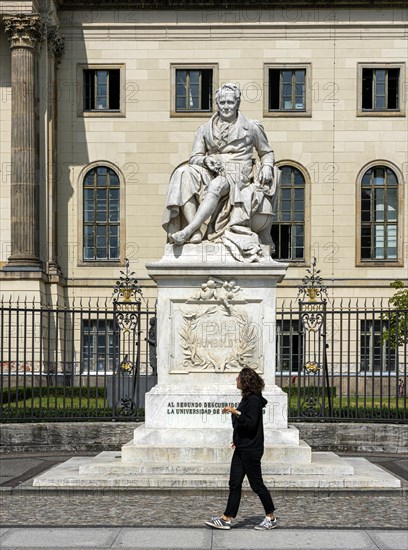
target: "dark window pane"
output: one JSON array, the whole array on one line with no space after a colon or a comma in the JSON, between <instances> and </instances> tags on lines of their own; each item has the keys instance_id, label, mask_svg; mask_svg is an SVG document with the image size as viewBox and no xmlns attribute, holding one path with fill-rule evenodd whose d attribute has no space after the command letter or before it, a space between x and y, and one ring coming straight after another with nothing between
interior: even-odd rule
<instances>
[{"instance_id":1,"label":"dark window pane","mask_svg":"<svg viewBox=\"0 0 408 550\"><path fill-rule=\"evenodd\" d=\"M374 189L374 211L375 221L379 222L380 221L384 221L384 189L380 188L376 188L378 189Z\"/></svg>"},{"instance_id":2,"label":"dark window pane","mask_svg":"<svg viewBox=\"0 0 408 550\"><path fill-rule=\"evenodd\" d=\"M84 259L94 259L95 256L94 251L94 227L92 226L84 226Z\"/></svg>"},{"instance_id":3,"label":"dark window pane","mask_svg":"<svg viewBox=\"0 0 408 550\"><path fill-rule=\"evenodd\" d=\"M388 69L388 100L387 109L399 109L399 75L400 69Z\"/></svg>"},{"instance_id":4,"label":"dark window pane","mask_svg":"<svg viewBox=\"0 0 408 550\"><path fill-rule=\"evenodd\" d=\"M112 222L119 222L119 189L110 189L109 194L109 221Z\"/></svg>"},{"instance_id":5,"label":"dark window pane","mask_svg":"<svg viewBox=\"0 0 408 550\"><path fill-rule=\"evenodd\" d=\"M362 69L362 109L372 109L373 107L373 69Z\"/></svg>"},{"instance_id":6,"label":"dark window pane","mask_svg":"<svg viewBox=\"0 0 408 550\"><path fill-rule=\"evenodd\" d=\"M362 185L372 186L371 185L371 183L372 169L369 169L364 175L362 179Z\"/></svg>"},{"instance_id":7,"label":"dark window pane","mask_svg":"<svg viewBox=\"0 0 408 550\"><path fill-rule=\"evenodd\" d=\"M96 109L105 110L108 108L107 101L107 90L108 70L96 70L96 79L97 83L96 84L97 88L96 95Z\"/></svg>"},{"instance_id":8,"label":"dark window pane","mask_svg":"<svg viewBox=\"0 0 408 550\"><path fill-rule=\"evenodd\" d=\"M97 186L100 187L106 187L107 183L107 168L105 167L98 167L97 170Z\"/></svg>"},{"instance_id":9,"label":"dark window pane","mask_svg":"<svg viewBox=\"0 0 408 550\"><path fill-rule=\"evenodd\" d=\"M119 110L120 106L120 69L109 70L109 109L114 110Z\"/></svg>"},{"instance_id":10,"label":"dark window pane","mask_svg":"<svg viewBox=\"0 0 408 550\"><path fill-rule=\"evenodd\" d=\"M383 168L378 167L374 168L374 185L379 185L383 186L385 182L385 169Z\"/></svg>"},{"instance_id":11,"label":"dark window pane","mask_svg":"<svg viewBox=\"0 0 408 550\"><path fill-rule=\"evenodd\" d=\"M291 259L290 251L291 239L291 229L292 229L290 225L280 225L280 252L279 259Z\"/></svg>"},{"instance_id":12,"label":"dark window pane","mask_svg":"<svg viewBox=\"0 0 408 550\"><path fill-rule=\"evenodd\" d=\"M294 184L297 185L304 185L305 181L304 182L304 178L301 172L295 168L293 168L294 180Z\"/></svg>"},{"instance_id":13,"label":"dark window pane","mask_svg":"<svg viewBox=\"0 0 408 550\"><path fill-rule=\"evenodd\" d=\"M109 169L108 168L109 180L109 185L112 186L119 186L119 179L117 175L113 170Z\"/></svg>"},{"instance_id":14,"label":"dark window pane","mask_svg":"<svg viewBox=\"0 0 408 550\"><path fill-rule=\"evenodd\" d=\"M363 221L367 221L367 222L371 221L371 190L369 189L362 189L362 193L361 206L362 210L361 215L361 220Z\"/></svg>"},{"instance_id":15,"label":"dark window pane","mask_svg":"<svg viewBox=\"0 0 408 550\"><path fill-rule=\"evenodd\" d=\"M94 222L94 190L92 189L85 189L84 192L84 222Z\"/></svg>"},{"instance_id":16,"label":"dark window pane","mask_svg":"<svg viewBox=\"0 0 408 550\"><path fill-rule=\"evenodd\" d=\"M202 110L206 110L211 111L212 109L212 91L213 85L212 78L213 70L202 70L202 89L201 106Z\"/></svg>"},{"instance_id":17,"label":"dark window pane","mask_svg":"<svg viewBox=\"0 0 408 550\"><path fill-rule=\"evenodd\" d=\"M292 182L292 171L291 167L287 166L285 166L280 168L281 170L281 185L290 186L291 186Z\"/></svg>"},{"instance_id":18,"label":"dark window pane","mask_svg":"<svg viewBox=\"0 0 408 550\"><path fill-rule=\"evenodd\" d=\"M279 110L279 100L280 78L280 71L276 69L269 69L269 110Z\"/></svg>"},{"instance_id":19,"label":"dark window pane","mask_svg":"<svg viewBox=\"0 0 408 550\"><path fill-rule=\"evenodd\" d=\"M95 170L90 170L86 175L84 181L84 185L87 186L94 186L95 176Z\"/></svg>"},{"instance_id":20,"label":"dark window pane","mask_svg":"<svg viewBox=\"0 0 408 550\"><path fill-rule=\"evenodd\" d=\"M393 185L397 185L398 183L398 181L394 172L391 170L387 168L386 170L387 186Z\"/></svg>"},{"instance_id":21,"label":"dark window pane","mask_svg":"<svg viewBox=\"0 0 408 550\"><path fill-rule=\"evenodd\" d=\"M398 203L397 188L391 188L387 190L387 207L386 218L387 222L397 221L398 209Z\"/></svg>"},{"instance_id":22,"label":"dark window pane","mask_svg":"<svg viewBox=\"0 0 408 550\"><path fill-rule=\"evenodd\" d=\"M93 70L84 70L84 110L91 110L95 108L94 100L95 94L95 76Z\"/></svg>"}]
</instances>

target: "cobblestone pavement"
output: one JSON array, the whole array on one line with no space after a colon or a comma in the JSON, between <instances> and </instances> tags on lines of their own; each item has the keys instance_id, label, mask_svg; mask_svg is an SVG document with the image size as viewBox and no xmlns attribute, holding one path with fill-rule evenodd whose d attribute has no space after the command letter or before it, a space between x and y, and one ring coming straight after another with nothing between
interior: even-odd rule
<instances>
[{"instance_id":1,"label":"cobblestone pavement","mask_svg":"<svg viewBox=\"0 0 408 550\"><path fill-rule=\"evenodd\" d=\"M0 521L3 526L127 526L183 527L203 526L203 521L216 513L221 513L226 502L226 496L204 494L192 496L170 495L140 495L126 492L103 494L70 493L66 494L44 495L33 492L20 492L0 495L1 501ZM408 500L406 496L372 496L367 494L339 495L334 494L326 496L310 494L277 495L274 499L280 527L287 528L311 527L340 528L407 528ZM252 527L264 515L256 495L245 495L242 501L239 515L234 523L242 527Z\"/></svg>"},{"instance_id":2,"label":"cobblestone pavement","mask_svg":"<svg viewBox=\"0 0 408 550\"><path fill-rule=\"evenodd\" d=\"M9 482L3 482L3 489L0 493L0 523L4 526L63 526L194 527L203 526L203 522L212 515L223 513L227 497L227 489L214 492L200 491L192 495L175 491L167 494L160 493L127 491L60 491L53 493L42 490L33 490L29 486L17 485L16 480L25 481L35 469L35 476L41 468L40 462L42 457L42 469L49 467L54 463L66 460L67 456L34 457L36 466L31 455L19 455L14 458L21 463L16 470L17 475L14 479L9 475ZM403 529L408 527L408 483L404 482L403 490L387 494L375 492L356 491L349 493L302 491L272 493L280 526L284 528L379 528ZM251 528L262 516L262 508L257 496L252 493L244 493L239 514L234 525ZM400 475L406 471L407 461L403 458L382 457L377 459L370 457L371 461L399 470ZM0 458L4 473L10 472L13 459L9 454ZM22 460L27 461L25 475Z\"/></svg>"}]
</instances>

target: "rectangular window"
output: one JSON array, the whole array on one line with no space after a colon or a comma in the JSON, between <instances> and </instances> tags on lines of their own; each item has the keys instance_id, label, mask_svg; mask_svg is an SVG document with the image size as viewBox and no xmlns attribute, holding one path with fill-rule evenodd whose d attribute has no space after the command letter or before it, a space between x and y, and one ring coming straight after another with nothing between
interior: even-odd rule
<instances>
[{"instance_id":1,"label":"rectangular window","mask_svg":"<svg viewBox=\"0 0 408 550\"><path fill-rule=\"evenodd\" d=\"M192 69L176 69L176 105L175 107L177 112L193 111L204 111L208 112L212 111L212 99L213 73L212 69L202 69L198 70Z\"/></svg>"},{"instance_id":2,"label":"rectangular window","mask_svg":"<svg viewBox=\"0 0 408 550\"><path fill-rule=\"evenodd\" d=\"M363 319L361 323L360 348L360 359L361 371L372 372L394 372L396 367L396 351L390 347L388 341L384 341L383 336L384 332L388 327L388 321L376 320L371 320Z\"/></svg>"},{"instance_id":3,"label":"rectangular window","mask_svg":"<svg viewBox=\"0 0 408 550\"><path fill-rule=\"evenodd\" d=\"M100 374L111 374L113 371L119 356L119 339L118 334L114 335L113 326L113 320L99 319L85 319L83 322L81 372Z\"/></svg>"},{"instance_id":4,"label":"rectangular window","mask_svg":"<svg viewBox=\"0 0 408 550\"><path fill-rule=\"evenodd\" d=\"M134 93L128 93L126 98L123 90L132 88L132 83L126 83L125 64L77 64L77 80L79 93L77 93L77 115L81 117L121 117L125 116L126 106L126 101L137 101L134 97Z\"/></svg>"},{"instance_id":5,"label":"rectangular window","mask_svg":"<svg viewBox=\"0 0 408 550\"><path fill-rule=\"evenodd\" d=\"M291 115L307 116L311 116L311 107L310 98L307 89L310 88L310 81L311 67L309 63L302 66L296 66L292 64L267 64L265 67L265 79L268 91L265 95L265 116L293 116Z\"/></svg>"},{"instance_id":6,"label":"rectangular window","mask_svg":"<svg viewBox=\"0 0 408 550\"><path fill-rule=\"evenodd\" d=\"M404 95L403 89L405 76L405 65L402 63L384 63L366 64L358 63L358 107L357 114L360 116L398 116L405 115L405 107L403 99Z\"/></svg>"},{"instance_id":7,"label":"rectangular window","mask_svg":"<svg viewBox=\"0 0 408 550\"><path fill-rule=\"evenodd\" d=\"M119 111L120 107L120 69L84 69L84 111L105 111L110 110Z\"/></svg>"},{"instance_id":8,"label":"rectangular window","mask_svg":"<svg viewBox=\"0 0 408 550\"><path fill-rule=\"evenodd\" d=\"M213 112L214 98L214 90L217 85L218 73L218 66L215 64L199 64L195 65L179 64L172 64L171 69L171 116L178 117L194 116L201 117L208 117L208 114Z\"/></svg>"},{"instance_id":9,"label":"rectangular window","mask_svg":"<svg viewBox=\"0 0 408 550\"><path fill-rule=\"evenodd\" d=\"M399 79L400 69L374 69L364 68L362 72L362 106L363 110L371 110L378 111L395 110L399 110Z\"/></svg>"},{"instance_id":10,"label":"rectangular window","mask_svg":"<svg viewBox=\"0 0 408 550\"><path fill-rule=\"evenodd\" d=\"M306 111L305 90L305 85L306 69L296 69L292 70L284 69L269 69L269 110L272 111L276 110L281 111Z\"/></svg>"}]
</instances>

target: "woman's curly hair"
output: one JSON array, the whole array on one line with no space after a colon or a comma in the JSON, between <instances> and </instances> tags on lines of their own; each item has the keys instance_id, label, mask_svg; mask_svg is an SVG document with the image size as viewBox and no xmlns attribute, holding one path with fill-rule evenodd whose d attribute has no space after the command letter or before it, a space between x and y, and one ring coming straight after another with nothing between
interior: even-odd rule
<instances>
[{"instance_id":1,"label":"woman's curly hair","mask_svg":"<svg viewBox=\"0 0 408 550\"><path fill-rule=\"evenodd\" d=\"M239 377L241 386L241 390L243 399L247 399L250 395L255 394L260 394L264 388L265 384L263 380L260 375L251 368L246 367L241 370Z\"/></svg>"}]
</instances>

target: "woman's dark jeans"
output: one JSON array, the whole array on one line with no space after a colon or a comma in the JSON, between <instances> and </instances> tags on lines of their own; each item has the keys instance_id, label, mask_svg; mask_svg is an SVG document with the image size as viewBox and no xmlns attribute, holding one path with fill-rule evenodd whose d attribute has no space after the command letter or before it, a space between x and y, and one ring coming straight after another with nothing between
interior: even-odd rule
<instances>
[{"instance_id":1,"label":"woman's dark jeans","mask_svg":"<svg viewBox=\"0 0 408 550\"><path fill-rule=\"evenodd\" d=\"M272 513L275 509L270 493L263 481L261 469L261 459L264 451L254 451L250 450L240 451L235 448L231 464L229 486L230 489L228 502L224 515L232 517L236 517L240 505L242 484L246 474L252 490L258 495L265 509L265 514Z\"/></svg>"}]
</instances>

